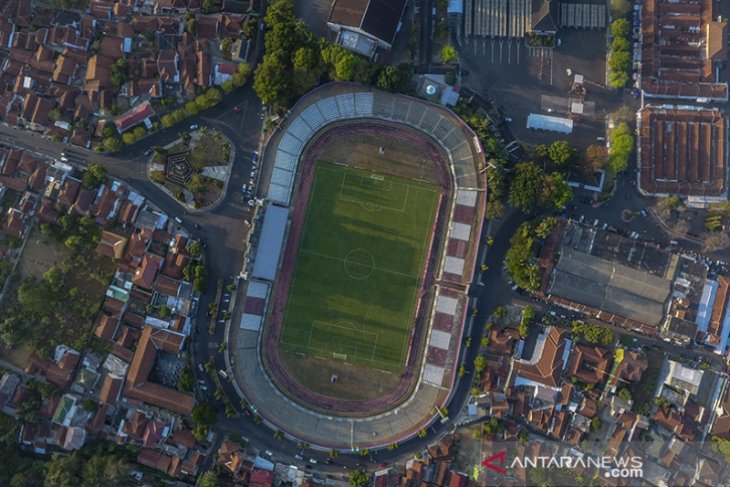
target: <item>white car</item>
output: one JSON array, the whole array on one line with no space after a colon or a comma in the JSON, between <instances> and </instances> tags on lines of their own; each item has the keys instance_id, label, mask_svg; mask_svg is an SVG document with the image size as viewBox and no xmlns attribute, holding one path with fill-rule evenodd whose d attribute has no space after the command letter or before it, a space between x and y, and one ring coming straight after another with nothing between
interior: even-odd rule
<instances>
[{"instance_id":1,"label":"white car","mask_svg":"<svg viewBox=\"0 0 730 487\"><path fill-rule=\"evenodd\" d=\"M196 124L192 124L190 127L190 130L196 130L200 127Z\"/></svg>"},{"instance_id":2,"label":"white car","mask_svg":"<svg viewBox=\"0 0 730 487\"><path fill-rule=\"evenodd\" d=\"M269 450L266 450L265 453L267 456L271 457L273 456L273 452Z\"/></svg>"},{"instance_id":3,"label":"white car","mask_svg":"<svg viewBox=\"0 0 730 487\"><path fill-rule=\"evenodd\" d=\"M317 464L317 460L316 460L312 458L310 458L309 461L311 464Z\"/></svg>"}]
</instances>

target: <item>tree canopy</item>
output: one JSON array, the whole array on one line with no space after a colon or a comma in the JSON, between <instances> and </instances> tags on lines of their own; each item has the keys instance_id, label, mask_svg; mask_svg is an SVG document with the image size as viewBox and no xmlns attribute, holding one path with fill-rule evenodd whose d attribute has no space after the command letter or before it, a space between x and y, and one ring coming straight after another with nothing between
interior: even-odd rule
<instances>
[{"instance_id":1,"label":"tree canopy","mask_svg":"<svg viewBox=\"0 0 730 487\"><path fill-rule=\"evenodd\" d=\"M611 144L608 154L609 162L609 168L615 173L625 170L628 165L629 158L634 146L634 140L629 127L625 122L621 122L619 125L611 130L609 137Z\"/></svg>"},{"instance_id":2,"label":"tree canopy","mask_svg":"<svg viewBox=\"0 0 730 487\"><path fill-rule=\"evenodd\" d=\"M510 240L510 247L507 252L505 258L506 269L511 279L521 288L530 291L535 291L539 288L540 278L537 265L535 261L537 248L537 242L532 223L528 223L520 225Z\"/></svg>"},{"instance_id":3,"label":"tree canopy","mask_svg":"<svg viewBox=\"0 0 730 487\"><path fill-rule=\"evenodd\" d=\"M449 45L445 45L442 49L440 55L441 62L445 64L449 64L453 63L457 60L458 56L458 52L453 46Z\"/></svg>"},{"instance_id":4,"label":"tree canopy","mask_svg":"<svg viewBox=\"0 0 730 487\"><path fill-rule=\"evenodd\" d=\"M551 144L548 149L548 154L553 163L559 166L564 166L570 163L574 159L576 152L574 148L565 140L559 140L561 141L556 141Z\"/></svg>"},{"instance_id":5,"label":"tree canopy","mask_svg":"<svg viewBox=\"0 0 730 487\"><path fill-rule=\"evenodd\" d=\"M614 335L612 330L606 327L578 320L573 320L571 326L573 333L588 342L594 344L610 345L614 340Z\"/></svg>"},{"instance_id":6,"label":"tree canopy","mask_svg":"<svg viewBox=\"0 0 730 487\"><path fill-rule=\"evenodd\" d=\"M556 172L546 176L542 168L530 162L525 162L516 165L508 196L508 200L511 205L525 212L530 212L541 206L561 208L571 201L573 196L572 189L564 180L562 175Z\"/></svg>"}]
</instances>

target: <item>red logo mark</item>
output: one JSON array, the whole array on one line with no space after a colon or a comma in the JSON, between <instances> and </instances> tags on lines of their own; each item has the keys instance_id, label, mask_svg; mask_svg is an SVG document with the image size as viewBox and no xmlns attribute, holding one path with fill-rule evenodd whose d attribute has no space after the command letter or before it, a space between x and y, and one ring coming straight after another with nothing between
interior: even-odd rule
<instances>
[{"instance_id":1,"label":"red logo mark","mask_svg":"<svg viewBox=\"0 0 730 487\"><path fill-rule=\"evenodd\" d=\"M501 468L505 463L505 459L506 451L504 451L485 459L482 463L483 466L491 469L505 476L507 471ZM494 460L499 460L499 466L493 464Z\"/></svg>"}]
</instances>

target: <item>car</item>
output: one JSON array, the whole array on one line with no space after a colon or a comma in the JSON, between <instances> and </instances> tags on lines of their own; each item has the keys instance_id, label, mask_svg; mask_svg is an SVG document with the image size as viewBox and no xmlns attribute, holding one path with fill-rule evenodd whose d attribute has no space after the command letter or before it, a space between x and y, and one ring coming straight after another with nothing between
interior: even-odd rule
<instances>
[{"instance_id":1,"label":"car","mask_svg":"<svg viewBox=\"0 0 730 487\"><path fill-rule=\"evenodd\" d=\"M192 124L191 126L190 124L190 130L196 130L200 127L196 124Z\"/></svg>"},{"instance_id":2,"label":"car","mask_svg":"<svg viewBox=\"0 0 730 487\"><path fill-rule=\"evenodd\" d=\"M63 162L68 162L69 160L68 158L62 155L61 154L60 159Z\"/></svg>"},{"instance_id":3,"label":"car","mask_svg":"<svg viewBox=\"0 0 730 487\"><path fill-rule=\"evenodd\" d=\"M245 191L246 193L249 189L248 185L244 183L242 186L242 187L241 191L245 193Z\"/></svg>"},{"instance_id":4,"label":"car","mask_svg":"<svg viewBox=\"0 0 730 487\"><path fill-rule=\"evenodd\" d=\"M234 106L234 112L236 113L240 113L241 111L241 110L240 106L236 106L235 108Z\"/></svg>"},{"instance_id":5,"label":"car","mask_svg":"<svg viewBox=\"0 0 730 487\"><path fill-rule=\"evenodd\" d=\"M199 224L195 223L194 226L195 228L199 230L200 228L201 230L201 226Z\"/></svg>"},{"instance_id":6,"label":"car","mask_svg":"<svg viewBox=\"0 0 730 487\"><path fill-rule=\"evenodd\" d=\"M309 461L311 464L316 464L318 463L316 459L312 458L310 458Z\"/></svg>"},{"instance_id":7,"label":"car","mask_svg":"<svg viewBox=\"0 0 730 487\"><path fill-rule=\"evenodd\" d=\"M644 209L640 210L640 212L641 216L646 217L648 216L648 212Z\"/></svg>"},{"instance_id":8,"label":"car","mask_svg":"<svg viewBox=\"0 0 730 487\"><path fill-rule=\"evenodd\" d=\"M183 223L182 219L179 217L175 217L174 220L177 224L182 225Z\"/></svg>"},{"instance_id":9,"label":"car","mask_svg":"<svg viewBox=\"0 0 730 487\"><path fill-rule=\"evenodd\" d=\"M251 207L255 206L255 201L254 199L250 199L247 204Z\"/></svg>"},{"instance_id":10,"label":"car","mask_svg":"<svg viewBox=\"0 0 730 487\"><path fill-rule=\"evenodd\" d=\"M202 364L198 364L198 368L201 373L204 373L204 368Z\"/></svg>"},{"instance_id":11,"label":"car","mask_svg":"<svg viewBox=\"0 0 730 487\"><path fill-rule=\"evenodd\" d=\"M228 379L228 375L227 372L221 369L218 372L221 377L225 379Z\"/></svg>"},{"instance_id":12,"label":"car","mask_svg":"<svg viewBox=\"0 0 730 487\"><path fill-rule=\"evenodd\" d=\"M145 156L148 156L152 154L153 150L151 149L147 149L144 153Z\"/></svg>"},{"instance_id":13,"label":"car","mask_svg":"<svg viewBox=\"0 0 730 487\"><path fill-rule=\"evenodd\" d=\"M258 158L258 152L256 151L253 152L252 160L254 163L257 162Z\"/></svg>"},{"instance_id":14,"label":"car","mask_svg":"<svg viewBox=\"0 0 730 487\"><path fill-rule=\"evenodd\" d=\"M267 450L264 452L267 456L271 457L273 456L273 452L269 450Z\"/></svg>"},{"instance_id":15,"label":"car","mask_svg":"<svg viewBox=\"0 0 730 487\"><path fill-rule=\"evenodd\" d=\"M250 178L255 178L256 174L256 171L254 170L253 169L250 173Z\"/></svg>"},{"instance_id":16,"label":"car","mask_svg":"<svg viewBox=\"0 0 730 487\"><path fill-rule=\"evenodd\" d=\"M596 227L599 223L599 220L598 219L594 219L592 225L592 226Z\"/></svg>"},{"instance_id":17,"label":"car","mask_svg":"<svg viewBox=\"0 0 730 487\"><path fill-rule=\"evenodd\" d=\"M304 460L304 457L298 454L295 454L294 457L295 459L300 461Z\"/></svg>"}]
</instances>

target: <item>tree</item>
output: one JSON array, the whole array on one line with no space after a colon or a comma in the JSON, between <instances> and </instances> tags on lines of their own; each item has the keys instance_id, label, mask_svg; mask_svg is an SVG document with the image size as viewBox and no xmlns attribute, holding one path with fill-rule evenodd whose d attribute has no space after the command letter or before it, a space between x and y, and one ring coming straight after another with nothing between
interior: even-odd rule
<instances>
[{"instance_id":1,"label":"tree","mask_svg":"<svg viewBox=\"0 0 730 487\"><path fill-rule=\"evenodd\" d=\"M321 61L321 55L316 44L309 46L302 46L295 51L293 57L293 82L296 83L298 91L305 92L317 84L321 75L322 69L320 65Z\"/></svg>"},{"instance_id":2,"label":"tree","mask_svg":"<svg viewBox=\"0 0 730 487\"><path fill-rule=\"evenodd\" d=\"M361 470L354 470L350 472L349 479L350 484L355 487L361 487L366 485L369 481L370 477L365 471Z\"/></svg>"},{"instance_id":3,"label":"tree","mask_svg":"<svg viewBox=\"0 0 730 487\"><path fill-rule=\"evenodd\" d=\"M572 189L568 183L564 181L562 174L555 172L550 175L546 176L544 180L543 191L543 204L549 202L557 209L564 208L573 198L573 193Z\"/></svg>"},{"instance_id":4,"label":"tree","mask_svg":"<svg viewBox=\"0 0 730 487\"><path fill-rule=\"evenodd\" d=\"M120 88L127 81L128 77L128 66L127 61L123 58L118 58L112 66L111 77L111 81L112 85L116 88Z\"/></svg>"},{"instance_id":5,"label":"tree","mask_svg":"<svg viewBox=\"0 0 730 487\"><path fill-rule=\"evenodd\" d=\"M561 141L556 141L551 144L548 150L548 154L553 163L559 166L567 165L575 156L575 149L571 147L566 140L559 140Z\"/></svg>"},{"instance_id":6,"label":"tree","mask_svg":"<svg viewBox=\"0 0 730 487\"><path fill-rule=\"evenodd\" d=\"M225 60L231 60L232 56L232 46L233 42L232 39L227 37L222 40L220 44L220 48L222 55Z\"/></svg>"},{"instance_id":7,"label":"tree","mask_svg":"<svg viewBox=\"0 0 730 487\"><path fill-rule=\"evenodd\" d=\"M61 117L61 112L59 108L55 107L49 111L48 117L50 120L55 121L59 120Z\"/></svg>"},{"instance_id":8,"label":"tree","mask_svg":"<svg viewBox=\"0 0 730 487\"><path fill-rule=\"evenodd\" d=\"M726 462L730 462L730 440L725 439L718 436L712 435L712 449L720 454L724 455Z\"/></svg>"},{"instance_id":9,"label":"tree","mask_svg":"<svg viewBox=\"0 0 730 487\"><path fill-rule=\"evenodd\" d=\"M210 13L214 11L215 10L215 6L213 2L213 0L203 0L201 6L203 13Z\"/></svg>"},{"instance_id":10,"label":"tree","mask_svg":"<svg viewBox=\"0 0 730 487\"><path fill-rule=\"evenodd\" d=\"M548 157L550 152L549 153L549 148L547 145L543 144L539 144L535 146L534 150L535 156L541 159L544 159Z\"/></svg>"},{"instance_id":11,"label":"tree","mask_svg":"<svg viewBox=\"0 0 730 487\"><path fill-rule=\"evenodd\" d=\"M510 240L510 247L507 252L505 258L506 268L511 279L521 288L530 291L534 291L538 289L540 281L538 268L535 262L535 247L536 243L532 225L529 223L523 223L516 231Z\"/></svg>"},{"instance_id":12,"label":"tree","mask_svg":"<svg viewBox=\"0 0 730 487\"><path fill-rule=\"evenodd\" d=\"M391 66L387 66L381 71L377 81L376 86L380 89L392 92L401 92L401 93L410 91L413 69L413 65L402 63L396 68Z\"/></svg>"},{"instance_id":13,"label":"tree","mask_svg":"<svg viewBox=\"0 0 730 487\"><path fill-rule=\"evenodd\" d=\"M136 142L136 138L133 132L125 132L122 136L122 140L126 145L130 145L135 143Z\"/></svg>"},{"instance_id":14,"label":"tree","mask_svg":"<svg viewBox=\"0 0 730 487\"><path fill-rule=\"evenodd\" d=\"M614 51L611 55L609 59L609 68L613 71L624 72L628 72L631 67L631 53L625 49L621 51Z\"/></svg>"},{"instance_id":15,"label":"tree","mask_svg":"<svg viewBox=\"0 0 730 487\"><path fill-rule=\"evenodd\" d=\"M612 171L617 172L625 170L628 165L628 158L633 149L634 140L629 127L624 121L610 131L609 137L611 146L608 152L609 160L609 167Z\"/></svg>"},{"instance_id":16,"label":"tree","mask_svg":"<svg viewBox=\"0 0 730 487\"><path fill-rule=\"evenodd\" d=\"M80 474L82 465L80 460L76 454L69 456L65 456L54 453L50 462L47 463L47 471L44 483L45 487L76 487L81 484Z\"/></svg>"},{"instance_id":17,"label":"tree","mask_svg":"<svg viewBox=\"0 0 730 487\"><path fill-rule=\"evenodd\" d=\"M672 210L678 208L681 204L680 198L676 195L670 195L659 202L659 208L666 210Z\"/></svg>"},{"instance_id":18,"label":"tree","mask_svg":"<svg viewBox=\"0 0 730 487\"><path fill-rule=\"evenodd\" d=\"M609 81L608 83L611 88L619 89L625 87L629 80L629 73L622 71L611 71L609 75Z\"/></svg>"},{"instance_id":19,"label":"tree","mask_svg":"<svg viewBox=\"0 0 730 487\"><path fill-rule=\"evenodd\" d=\"M530 328L534 320L535 314L535 310L529 306L528 306L523 309L521 319L518 328L519 333L521 337L525 338L529 333Z\"/></svg>"},{"instance_id":20,"label":"tree","mask_svg":"<svg viewBox=\"0 0 730 487\"><path fill-rule=\"evenodd\" d=\"M630 21L624 18L620 18L611 23L610 29L612 37L628 37L630 33L631 26Z\"/></svg>"},{"instance_id":21,"label":"tree","mask_svg":"<svg viewBox=\"0 0 730 487\"><path fill-rule=\"evenodd\" d=\"M626 52L630 50L631 46L629 40L624 37L616 37L609 48L613 52Z\"/></svg>"},{"instance_id":22,"label":"tree","mask_svg":"<svg viewBox=\"0 0 730 487\"><path fill-rule=\"evenodd\" d=\"M514 176L509 193L508 200L511 205L525 212L530 212L541 203L543 188L545 179L545 175L542 169L530 162L526 162L515 165Z\"/></svg>"},{"instance_id":23,"label":"tree","mask_svg":"<svg viewBox=\"0 0 730 487\"><path fill-rule=\"evenodd\" d=\"M621 17L627 13L631 9L631 5L629 0L611 0L610 4L612 13L617 17Z\"/></svg>"},{"instance_id":24,"label":"tree","mask_svg":"<svg viewBox=\"0 0 730 487\"><path fill-rule=\"evenodd\" d=\"M103 139L102 144L103 149L109 152L116 152L120 150L123 146L122 140L118 137L107 137Z\"/></svg>"},{"instance_id":25,"label":"tree","mask_svg":"<svg viewBox=\"0 0 730 487\"><path fill-rule=\"evenodd\" d=\"M197 484L201 487L216 487L219 485L218 478L216 474L213 470L209 470L200 476Z\"/></svg>"},{"instance_id":26,"label":"tree","mask_svg":"<svg viewBox=\"0 0 730 487\"><path fill-rule=\"evenodd\" d=\"M605 146L593 144L586 148L584 159L584 169L588 172L594 172L603 168L608 160L608 151Z\"/></svg>"},{"instance_id":27,"label":"tree","mask_svg":"<svg viewBox=\"0 0 730 487\"><path fill-rule=\"evenodd\" d=\"M571 327L574 335L582 337L585 341L594 344L610 345L614 340L614 334L609 328L594 324L584 322L580 320L572 320Z\"/></svg>"},{"instance_id":28,"label":"tree","mask_svg":"<svg viewBox=\"0 0 730 487\"><path fill-rule=\"evenodd\" d=\"M481 373L486 367L487 363L487 361L485 357L480 355L475 358L474 363L475 370L477 373Z\"/></svg>"},{"instance_id":29,"label":"tree","mask_svg":"<svg viewBox=\"0 0 730 487\"><path fill-rule=\"evenodd\" d=\"M622 399L629 401L633 398L632 397L630 390L627 388L623 388L618 391L618 396Z\"/></svg>"},{"instance_id":30,"label":"tree","mask_svg":"<svg viewBox=\"0 0 730 487\"><path fill-rule=\"evenodd\" d=\"M289 79L287 81L287 71L286 67L279 58L271 53L267 53L262 62L258 67L254 75L254 89L262 101L267 104L283 105L287 103L291 95Z\"/></svg>"},{"instance_id":31,"label":"tree","mask_svg":"<svg viewBox=\"0 0 730 487\"><path fill-rule=\"evenodd\" d=\"M458 57L458 53L454 47L450 45L445 45L442 49L440 55L441 62L444 64L450 64L455 62Z\"/></svg>"},{"instance_id":32,"label":"tree","mask_svg":"<svg viewBox=\"0 0 730 487\"><path fill-rule=\"evenodd\" d=\"M250 16L243 24L242 28L242 32L246 38L246 39L251 40L254 38L258 29L258 18L254 16Z\"/></svg>"},{"instance_id":33,"label":"tree","mask_svg":"<svg viewBox=\"0 0 730 487\"><path fill-rule=\"evenodd\" d=\"M593 432L599 430L602 426L602 421L600 417L597 416L591 419L590 428Z\"/></svg>"},{"instance_id":34,"label":"tree","mask_svg":"<svg viewBox=\"0 0 730 487\"><path fill-rule=\"evenodd\" d=\"M100 164L96 163L91 163L88 167L84 172L82 176L82 183L85 188L90 189L95 189L105 181L107 175L107 171L106 167Z\"/></svg>"}]
</instances>

